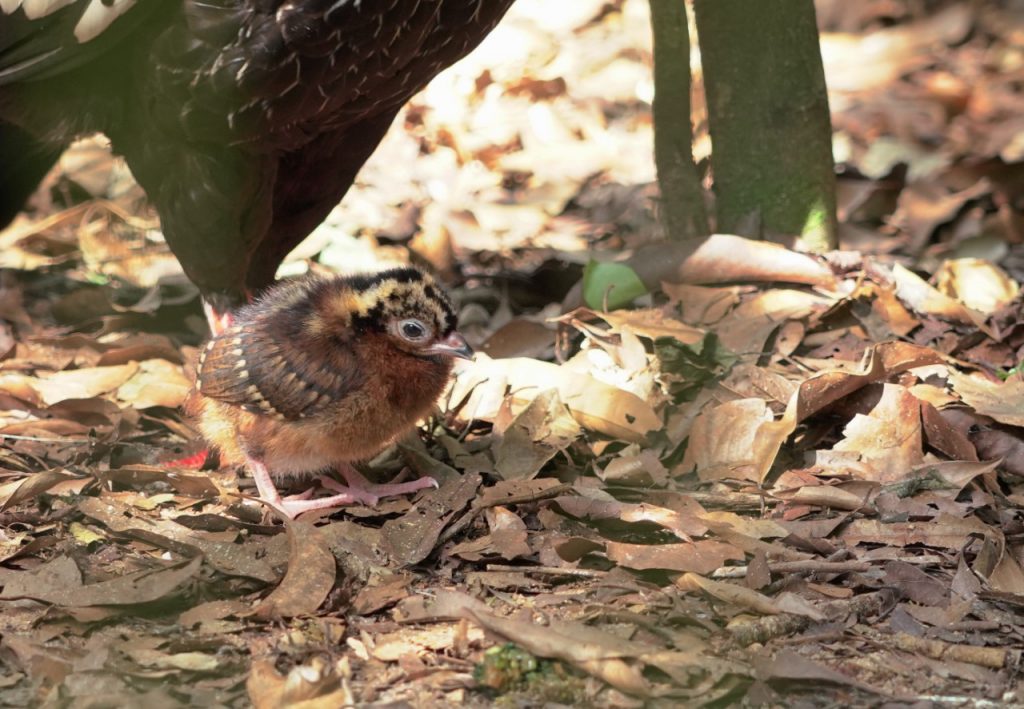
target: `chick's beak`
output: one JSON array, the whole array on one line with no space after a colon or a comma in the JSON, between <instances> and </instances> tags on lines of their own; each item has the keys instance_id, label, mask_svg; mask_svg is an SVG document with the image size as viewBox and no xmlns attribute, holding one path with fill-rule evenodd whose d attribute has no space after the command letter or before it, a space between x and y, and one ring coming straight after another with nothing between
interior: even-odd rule
<instances>
[{"instance_id":1,"label":"chick's beak","mask_svg":"<svg viewBox=\"0 0 1024 709\"><path fill-rule=\"evenodd\" d=\"M436 354L446 356L456 357L464 359L472 359L474 353L472 348L468 344L463 336L457 332L453 332L443 339L430 346L426 351L430 354Z\"/></svg>"}]
</instances>

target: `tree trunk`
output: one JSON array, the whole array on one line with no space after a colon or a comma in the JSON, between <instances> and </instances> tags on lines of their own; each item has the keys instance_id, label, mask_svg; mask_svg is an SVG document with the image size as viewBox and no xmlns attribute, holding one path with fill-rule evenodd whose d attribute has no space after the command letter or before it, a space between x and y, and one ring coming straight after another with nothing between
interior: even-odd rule
<instances>
[{"instance_id":1,"label":"tree trunk","mask_svg":"<svg viewBox=\"0 0 1024 709\"><path fill-rule=\"evenodd\" d=\"M810 250L823 251L836 246L835 183L828 102L812 0L694 0L709 116L718 231L735 232L752 217L759 217L764 232L801 236Z\"/></svg>"},{"instance_id":2,"label":"tree trunk","mask_svg":"<svg viewBox=\"0 0 1024 709\"><path fill-rule=\"evenodd\" d=\"M689 34L684 0L650 0L654 55L654 73L655 95L653 106L655 158L661 195L661 220L668 237L673 240L699 240L709 232L700 179L692 155L690 48Z\"/></svg>"}]
</instances>

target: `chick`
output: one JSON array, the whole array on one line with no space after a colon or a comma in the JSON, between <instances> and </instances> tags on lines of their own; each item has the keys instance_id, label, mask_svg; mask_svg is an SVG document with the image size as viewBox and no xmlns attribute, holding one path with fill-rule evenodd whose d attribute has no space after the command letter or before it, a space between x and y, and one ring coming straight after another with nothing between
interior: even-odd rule
<instances>
[{"instance_id":1,"label":"chick","mask_svg":"<svg viewBox=\"0 0 1024 709\"><path fill-rule=\"evenodd\" d=\"M380 497L404 494L435 485L430 477L400 484L371 485L349 463L369 458L406 431L433 407L451 375L454 358L470 358L473 352L456 328L456 315L449 300L433 278L417 269L404 267L373 274L326 279L313 277L278 285L234 314L231 326L207 342L200 352L194 388L187 405L205 439L220 452L222 463L247 465L262 499L292 518L303 512L355 503L373 504ZM312 500L312 489L297 497L281 498L273 480L325 472L334 469L340 472L348 486L321 476L320 483L337 494Z\"/></svg>"}]
</instances>

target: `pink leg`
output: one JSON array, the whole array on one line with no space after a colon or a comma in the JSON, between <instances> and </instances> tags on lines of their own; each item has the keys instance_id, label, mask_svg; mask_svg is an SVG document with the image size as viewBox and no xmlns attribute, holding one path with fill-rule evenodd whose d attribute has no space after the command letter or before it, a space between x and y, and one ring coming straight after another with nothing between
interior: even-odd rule
<instances>
[{"instance_id":1,"label":"pink leg","mask_svg":"<svg viewBox=\"0 0 1024 709\"><path fill-rule=\"evenodd\" d=\"M339 493L325 498L307 499L312 491L308 491L297 496L282 498L264 464L250 457L246 461L258 490L260 499L276 508L292 519L304 512L316 510L335 508L356 503L375 505L379 497L407 494L428 487L437 487L436 481L429 477L425 477L405 483L389 485L374 485L350 466L341 466L339 470L349 483L350 487L346 487L326 477L322 477L320 481L323 486Z\"/></svg>"},{"instance_id":2,"label":"pink leg","mask_svg":"<svg viewBox=\"0 0 1024 709\"><path fill-rule=\"evenodd\" d=\"M368 480L353 467L349 465L340 465L337 470L345 479L348 485L344 486L330 478L320 477L320 484L327 489L357 497L365 504L374 505L380 498L398 496L412 493L427 488L438 488L437 480L426 476L407 482L395 484L374 484Z\"/></svg>"}]
</instances>

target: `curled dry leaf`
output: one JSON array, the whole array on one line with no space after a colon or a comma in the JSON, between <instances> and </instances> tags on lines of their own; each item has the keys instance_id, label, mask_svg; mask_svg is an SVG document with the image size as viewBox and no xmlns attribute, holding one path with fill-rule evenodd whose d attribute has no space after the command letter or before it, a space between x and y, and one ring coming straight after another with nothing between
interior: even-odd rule
<instances>
[{"instance_id":1,"label":"curled dry leaf","mask_svg":"<svg viewBox=\"0 0 1024 709\"><path fill-rule=\"evenodd\" d=\"M0 489L0 511L6 510L21 503L32 499L65 481L76 479L74 475L58 470L50 470L32 474L26 478L2 485Z\"/></svg>"},{"instance_id":2,"label":"curled dry leaf","mask_svg":"<svg viewBox=\"0 0 1024 709\"><path fill-rule=\"evenodd\" d=\"M680 308L684 322L702 326L712 326L720 320L742 301L742 293L750 291L750 287L742 288L738 286L712 287L664 282L661 287L670 300L670 304Z\"/></svg>"},{"instance_id":3,"label":"curled dry leaf","mask_svg":"<svg viewBox=\"0 0 1024 709\"><path fill-rule=\"evenodd\" d=\"M695 469L702 480L723 479L741 479L760 482L768 472L777 450L770 439L762 435L762 427L773 423L775 418L763 399L742 399L707 408L695 419L690 434L690 441L683 459L683 468L687 470Z\"/></svg>"},{"instance_id":4,"label":"curled dry leaf","mask_svg":"<svg viewBox=\"0 0 1024 709\"><path fill-rule=\"evenodd\" d=\"M992 314L1014 299L1020 291L1020 287L1005 271L989 261L973 258L961 258L944 262L934 275L937 290L963 303L970 309L987 314Z\"/></svg>"},{"instance_id":5,"label":"curled dry leaf","mask_svg":"<svg viewBox=\"0 0 1024 709\"><path fill-rule=\"evenodd\" d=\"M555 389L578 423L586 428L611 437L632 442L642 442L648 432L661 428L661 418L652 407L634 394L602 382L589 375L550 363L522 358L495 360L479 356L467 369L467 375L461 383L457 381L453 389L452 401L466 401L459 412L461 416L494 421L502 402L492 397L495 390L506 391L516 409L526 406L544 391ZM485 386L477 394L476 385L487 382Z\"/></svg>"},{"instance_id":6,"label":"curled dry leaf","mask_svg":"<svg viewBox=\"0 0 1024 709\"><path fill-rule=\"evenodd\" d=\"M730 531L757 539L786 537L791 533L784 527L771 519L754 519L743 517L732 512L724 511L711 511L700 514L700 519L715 533Z\"/></svg>"},{"instance_id":7,"label":"curled dry leaf","mask_svg":"<svg viewBox=\"0 0 1024 709\"><path fill-rule=\"evenodd\" d=\"M395 563L402 564L417 564L431 554L437 545L440 534L456 512L462 510L476 498L481 479L479 474L458 475L454 470L449 469L449 475L440 478L442 487L424 494L415 506L402 516L388 521L382 526L380 546Z\"/></svg>"},{"instance_id":8,"label":"curled dry leaf","mask_svg":"<svg viewBox=\"0 0 1024 709\"><path fill-rule=\"evenodd\" d=\"M676 581L679 587L687 591L702 590L720 600L756 612L767 615L774 615L782 612L774 600L765 595L746 587L708 579L696 573L686 573Z\"/></svg>"},{"instance_id":9,"label":"curled dry leaf","mask_svg":"<svg viewBox=\"0 0 1024 709\"><path fill-rule=\"evenodd\" d=\"M925 14L909 22L858 33L836 32L823 33L821 40L823 60L830 88L845 92L865 91L887 85L921 64L932 64L938 46L958 43L964 39L973 25L971 14L966 6L954 4L941 11Z\"/></svg>"},{"instance_id":10,"label":"curled dry leaf","mask_svg":"<svg viewBox=\"0 0 1024 709\"><path fill-rule=\"evenodd\" d=\"M631 446L610 461L604 469L596 469L597 476L606 483L645 487L664 486L668 479L668 471L661 462L656 451L649 449L643 449L636 452L637 446Z\"/></svg>"},{"instance_id":11,"label":"curled dry leaf","mask_svg":"<svg viewBox=\"0 0 1024 709\"><path fill-rule=\"evenodd\" d=\"M839 510L859 510L867 504L868 500L854 493L837 486L820 484L800 487L792 491L785 491L777 492L775 496L789 501L794 504L810 505Z\"/></svg>"},{"instance_id":12,"label":"curled dry leaf","mask_svg":"<svg viewBox=\"0 0 1024 709\"><path fill-rule=\"evenodd\" d=\"M703 511L699 504L693 502L693 509L684 512L649 504L626 503L615 500L600 500L590 499L580 496L561 496L552 501L565 513L577 518L600 521L607 520L619 520L630 523L653 523L670 531L678 537L687 541L705 534L708 526L702 521Z\"/></svg>"},{"instance_id":13,"label":"curled dry leaf","mask_svg":"<svg viewBox=\"0 0 1024 709\"><path fill-rule=\"evenodd\" d=\"M288 569L280 585L254 609L255 615L266 618L276 618L312 614L319 608L333 587L336 576L335 559L318 529L309 523L299 520L286 523L289 546Z\"/></svg>"},{"instance_id":14,"label":"curled dry leaf","mask_svg":"<svg viewBox=\"0 0 1024 709\"><path fill-rule=\"evenodd\" d=\"M557 319L562 322L572 322L576 320L590 320L598 317L612 327L610 332L617 333L627 329L639 336L653 340L662 337L672 337L686 344L695 344L701 341L706 334L704 330L690 326L666 314L664 310L656 308L621 310L606 312L600 312L585 308L579 308Z\"/></svg>"},{"instance_id":15,"label":"curled dry leaf","mask_svg":"<svg viewBox=\"0 0 1024 709\"><path fill-rule=\"evenodd\" d=\"M801 383L795 400L791 400L790 405L795 405L795 422L800 422L870 383L877 382L917 367L945 362L944 356L932 349L902 342L886 342L872 347L865 353L863 362L852 371L827 371L814 376Z\"/></svg>"},{"instance_id":16,"label":"curled dry leaf","mask_svg":"<svg viewBox=\"0 0 1024 709\"><path fill-rule=\"evenodd\" d=\"M4 586L0 599L30 598L63 607L77 607L145 604L162 599L175 591L186 582L197 576L202 564L202 557L198 556L187 561L140 571L93 584L82 585L80 573L72 559L62 556L33 571L6 572L0 578Z\"/></svg>"},{"instance_id":17,"label":"curled dry leaf","mask_svg":"<svg viewBox=\"0 0 1024 709\"><path fill-rule=\"evenodd\" d=\"M550 459L570 445L582 432L579 425L559 398L557 390L543 392L527 405L500 433L500 439L494 448L495 471L503 480L533 478Z\"/></svg>"},{"instance_id":18,"label":"curled dry leaf","mask_svg":"<svg viewBox=\"0 0 1024 709\"><path fill-rule=\"evenodd\" d=\"M100 367L93 367L49 373L42 373L38 378L24 377L25 383L38 393L43 402L49 405L68 399L86 399L111 392L119 388L139 371L140 365L134 361L126 364Z\"/></svg>"},{"instance_id":19,"label":"curled dry leaf","mask_svg":"<svg viewBox=\"0 0 1024 709\"><path fill-rule=\"evenodd\" d=\"M625 662L623 658L639 658L654 649L577 623L562 622L545 627L534 623L500 617L480 610L467 610L468 616L481 626L519 645L535 656L563 660L627 693L640 696L648 696L651 690L639 667Z\"/></svg>"},{"instance_id":20,"label":"curled dry leaf","mask_svg":"<svg viewBox=\"0 0 1024 709\"><path fill-rule=\"evenodd\" d=\"M790 289L773 289L757 293L742 300L740 304L721 319L714 327L714 331L726 347L733 352L762 352L770 336L787 322L803 320L818 312L823 312L833 305L834 299L811 293Z\"/></svg>"},{"instance_id":21,"label":"curled dry leaf","mask_svg":"<svg viewBox=\"0 0 1024 709\"><path fill-rule=\"evenodd\" d=\"M242 543L218 540L194 531L172 520L151 520L141 517L126 505L110 500L109 496L104 500L89 497L80 501L78 507L83 514L102 523L114 533L140 539L157 547L180 552L191 549L194 554L201 554L214 569L226 575L247 577L270 583L276 582L280 577L267 557L267 550L258 537Z\"/></svg>"},{"instance_id":22,"label":"curled dry leaf","mask_svg":"<svg viewBox=\"0 0 1024 709\"><path fill-rule=\"evenodd\" d=\"M896 547L903 547L911 545L922 545L955 550L961 549L965 540L974 534L1002 545L1002 534L995 528L985 524L977 518L959 518L946 514L940 514L927 523L911 522L898 522L888 523L872 519L858 519L853 521L840 533L840 537L849 545L862 543L881 544Z\"/></svg>"},{"instance_id":23,"label":"curled dry leaf","mask_svg":"<svg viewBox=\"0 0 1024 709\"><path fill-rule=\"evenodd\" d=\"M745 559L744 553L730 544L714 540L701 540L693 542L646 545L606 541L605 551L609 559L625 567L639 570L660 569L708 574L725 564L727 560L741 561Z\"/></svg>"},{"instance_id":24,"label":"curled dry leaf","mask_svg":"<svg viewBox=\"0 0 1024 709\"><path fill-rule=\"evenodd\" d=\"M921 412L924 431L928 445L942 453L953 460L972 461L977 461L979 457L975 445L967 435L943 416L931 403L921 401ZM923 387L913 387L910 391L917 397Z\"/></svg>"},{"instance_id":25,"label":"curled dry leaf","mask_svg":"<svg viewBox=\"0 0 1024 709\"><path fill-rule=\"evenodd\" d=\"M985 316L937 290L917 275L898 263L893 269L893 277L896 284L896 295L913 310L918 313L930 315L975 327L994 339L995 335L985 322Z\"/></svg>"},{"instance_id":26,"label":"curled dry leaf","mask_svg":"<svg viewBox=\"0 0 1024 709\"><path fill-rule=\"evenodd\" d=\"M124 383L117 390L117 398L137 409L142 409L158 406L173 408L182 405L191 387L191 383L185 375L182 367L163 359L149 359L138 364L139 369Z\"/></svg>"},{"instance_id":27,"label":"curled dry leaf","mask_svg":"<svg viewBox=\"0 0 1024 709\"><path fill-rule=\"evenodd\" d=\"M970 406L978 413L988 416L1002 423L1014 426L1024 426L1024 407L1020 406L1024 398L1024 380L1019 376L1012 377L1003 382L999 382L977 375L969 375L952 372L949 378L954 391Z\"/></svg>"},{"instance_id":28,"label":"curled dry leaf","mask_svg":"<svg viewBox=\"0 0 1024 709\"><path fill-rule=\"evenodd\" d=\"M819 259L768 242L751 240L729 234L714 234L699 244L698 248L676 244L657 244L639 249L633 257L627 261L649 287L656 287L661 281L706 284L763 281L794 283L832 287L837 281L830 268Z\"/></svg>"},{"instance_id":29,"label":"curled dry leaf","mask_svg":"<svg viewBox=\"0 0 1024 709\"><path fill-rule=\"evenodd\" d=\"M906 388L893 384L885 384L879 401L867 415L856 414L844 430L844 438L834 446L834 450L855 453L858 461L868 464L861 470L870 471L868 479L886 483L905 478L913 468L923 460L923 434L919 402Z\"/></svg>"}]
</instances>

